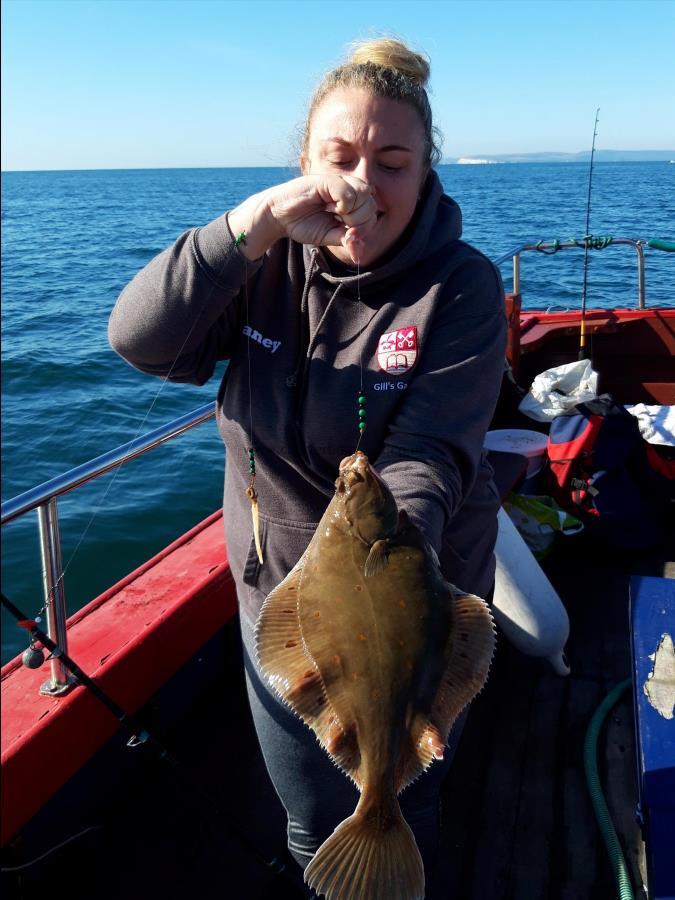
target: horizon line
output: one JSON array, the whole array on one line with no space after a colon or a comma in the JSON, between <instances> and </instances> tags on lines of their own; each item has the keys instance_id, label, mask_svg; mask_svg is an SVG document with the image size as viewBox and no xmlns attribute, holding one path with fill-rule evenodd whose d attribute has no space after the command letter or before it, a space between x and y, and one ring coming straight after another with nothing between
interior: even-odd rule
<instances>
[{"instance_id":1,"label":"horizon line","mask_svg":"<svg viewBox=\"0 0 675 900\"><path fill-rule=\"evenodd\" d=\"M48 168L26 169L18 168L0 169L0 175L16 173L33 174L61 172L146 171L197 170L246 169L299 169L299 165L185 165L169 166L157 165L155 166L115 166ZM481 160L490 158L491 154L468 154L470 155L448 157L451 162L443 160L436 165L459 165L455 160L464 159L476 159ZM506 156L521 157L546 154L557 155L574 155L563 151L534 151L530 153L495 154L491 157ZM610 151L614 152L645 153L654 152L675 155L675 150L664 149L660 150ZM564 161L528 160L524 163L513 164L561 164ZM596 164L614 164L622 162L631 162L631 160L595 160ZM568 159L565 164L587 164L588 160L580 160L576 163ZM633 160L637 162L646 162L659 163L667 160ZM588 151L577 151L583 153Z\"/></svg>"}]
</instances>

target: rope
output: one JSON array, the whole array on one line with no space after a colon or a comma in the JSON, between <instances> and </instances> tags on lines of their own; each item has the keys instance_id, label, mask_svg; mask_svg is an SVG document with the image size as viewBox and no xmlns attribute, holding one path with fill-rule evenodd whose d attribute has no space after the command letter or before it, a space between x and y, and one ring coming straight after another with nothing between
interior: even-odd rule
<instances>
[{"instance_id":1,"label":"rope","mask_svg":"<svg viewBox=\"0 0 675 900\"><path fill-rule=\"evenodd\" d=\"M605 235L594 236L589 234L580 239L570 238L566 241L556 239L547 244L544 240L540 240L535 246L535 250L545 255L553 255L565 248L566 243L581 248L599 250L604 249L612 244L614 239L613 236Z\"/></svg>"},{"instance_id":2,"label":"rope","mask_svg":"<svg viewBox=\"0 0 675 900\"><path fill-rule=\"evenodd\" d=\"M545 255L553 255L559 251L562 247L562 242L556 239L552 243L550 247L545 246L545 241L541 240L535 245L535 249L539 252Z\"/></svg>"},{"instance_id":3,"label":"rope","mask_svg":"<svg viewBox=\"0 0 675 900\"><path fill-rule=\"evenodd\" d=\"M613 242L613 236L594 236L589 234L580 239L570 239L574 244L575 246L582 247L585 249L593 249L600 250L605 248Z\"/></svg>"}]
</instances>

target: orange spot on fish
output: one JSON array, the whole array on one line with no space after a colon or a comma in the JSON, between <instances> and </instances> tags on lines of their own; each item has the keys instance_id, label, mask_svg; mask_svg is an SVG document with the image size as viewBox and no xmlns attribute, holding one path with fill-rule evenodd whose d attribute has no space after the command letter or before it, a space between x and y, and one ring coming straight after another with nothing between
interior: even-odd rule
<instances>
[{"instance_id":1,"label":"orange spot on fish","mask_svg":"<svg viewBox=\"0 0 675 900\"><path fill-rule=\"evenodd\" d=\"M402 608L405 609L407 605L405 600L402 600L402 599L398 601L398 605Z\"/></svg>"},{"instance_id":2,"label":"orange spot on fish","mask_svg":"<svg viewBox=\"0 0 675 900\"><path fill-rule=\"evenodd\" d=\"M353 672L351 676L351 679L354 681L358 680L360 676L359 675L358 673L354 672Z\"/></svg>"},{"instance_id":3,"label":"orange spot on fish","mask_svg":"<svg viewBox=\"0 0 675 900\"><path fill-rule=\"evenodd\" d=\"M361 641L365 641L367 640L367 636L363 633L359 633L358 635L358 639Z\"/></svg>"},{"instance_id":4,"label":"orange spot on fish","mask_svg":"<svg viewBox=\"0 0 675 900\"><path fill-rule=\"evenodd\" d=\"M359 592L363 589L361 585L356 585L355 588L355 590Z\"/></svg>"},{"instance_id":5,"label":"orange spot on fish","mask_svg":"<svg viewBox=\"0 0 675 900\"><path fill-rule=\"evenodd\" d=\"M332 657L332 662L336 665L340 665L341 661L341 656L337 654Z\"/></svg>"},{"instance_id":6,"label":"orange spot on fish","mask_svg":"<svg viewBox=\"0 0 675 900\"><path fill-rule=\"evenodd\" d=\"M285 647L288 648L292 648L296 646L297 646L297 641L294 640L290 640L286 642Z\"/></svg>"},{"instance_id":7,"label":"orange spot on fish","mask_svg":"<svg viewBox=\"0 0 675 900\"><path fill-rule=\"evenodd\" d=\"M313 677L315 673L314 670L307 670L304 674L303 678L307 679Z\"/></svg>"},{"instance_id":8,"label":"orange spot on fish","mask_svg":"<svg viewBox=\"0 0 675 900\"><path fill-rule=\"evenodd\" d=\"M315 611L314 616L316 619L320 618L320 611Z\"/></svg>"}]
</instances>

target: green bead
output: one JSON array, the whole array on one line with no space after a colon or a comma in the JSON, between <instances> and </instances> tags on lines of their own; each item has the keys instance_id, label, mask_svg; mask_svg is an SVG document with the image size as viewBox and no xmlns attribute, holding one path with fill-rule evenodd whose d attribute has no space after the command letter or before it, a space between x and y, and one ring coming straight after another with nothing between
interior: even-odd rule
<instances>
[{"instance_id":1,"label":"green bead","mask_svg":"<svg viewBox=\"0 0 675 900\"><path fill-rule=\"evenodd\" d=\"M360 418L365 418L366 414L365 410L360 408L358 413Z\"/></svg>"},{"instance_id":2,"label":"green bead","mask_svg":"<svg viewBox=\"0 0 675 900\"><path fill-rule=\"evenodd\" d=\"M367 398L363 395L361 393L358 397L358 401L359 405L365 405L366 399Z\"/></svg>"},{"instance_id":3,"label":"green bead","mask_svg":"<svg viewBox=\"0 0 675 900\"><path fill-rule=\"evenodd\" d=\"M360 431L362 432L365 431L366 427L366 423L365 421L361 421L358 426Z\"/></svg>"}]
</instances>

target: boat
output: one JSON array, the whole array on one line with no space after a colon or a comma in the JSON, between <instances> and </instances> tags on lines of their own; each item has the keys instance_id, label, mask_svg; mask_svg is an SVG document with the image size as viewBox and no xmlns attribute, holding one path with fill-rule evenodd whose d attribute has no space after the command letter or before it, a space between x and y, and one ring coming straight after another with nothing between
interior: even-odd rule
<instances>
[{"instance_id":1,"label":"boat","mask_svg":"<svg viewBox=\"0 0 675 900\"><path fill-rule=\"evenodd\" d=\"M45 629L124 716L122 724L88 687L73 682L59 652L41 666L40 645L28 647L32 619L25 619L27 650L2 668L2 877L5 896L27 900L53 890L73 898L207 895L228 898L299 898L306 894L285 849L285 816L267 776L252 728L245 694L235 592L223 538L222 511L216 511L65 621L56 498L214 417L213 403L2 504L2 526L37 509L47 604ZM596 750L600 776L635 896L662 897L675 872L663 839L675 821L675 790L669 795L675 766L646 769L649 735L639 733L648 655L638 607L675 609L675 525L663 543L635 553L598 542L588 530L559 540L543 566L572 623L566 654L572 673L563 677L537 656L525 655L502 636L487 687L474 703L443 793L443 820L436 897L474 900L592 900L619 896L616 861L607 854L584 777L584 740L595 710L617 685L629 685L617 698ZM645 298L644 251L675 249L664 242L615 238L612 245L633 247L638 259L638 298L635 308L588 309L584 321L600 386L622 403L675 405L675 307L648 307ZM519 413L516 400L540 372L577 359L581 311L537 308L522 304L520 261L523 253L600 248L600 242L525 242L494 261L503 266L513 260L513 284L507 298L509 372L492 427L546 429ZM525 460L493 457L502 498L523 483ZM660 716L668 738L655 750L675 753L674 720Z\"/></svg>"}]
</instances>

